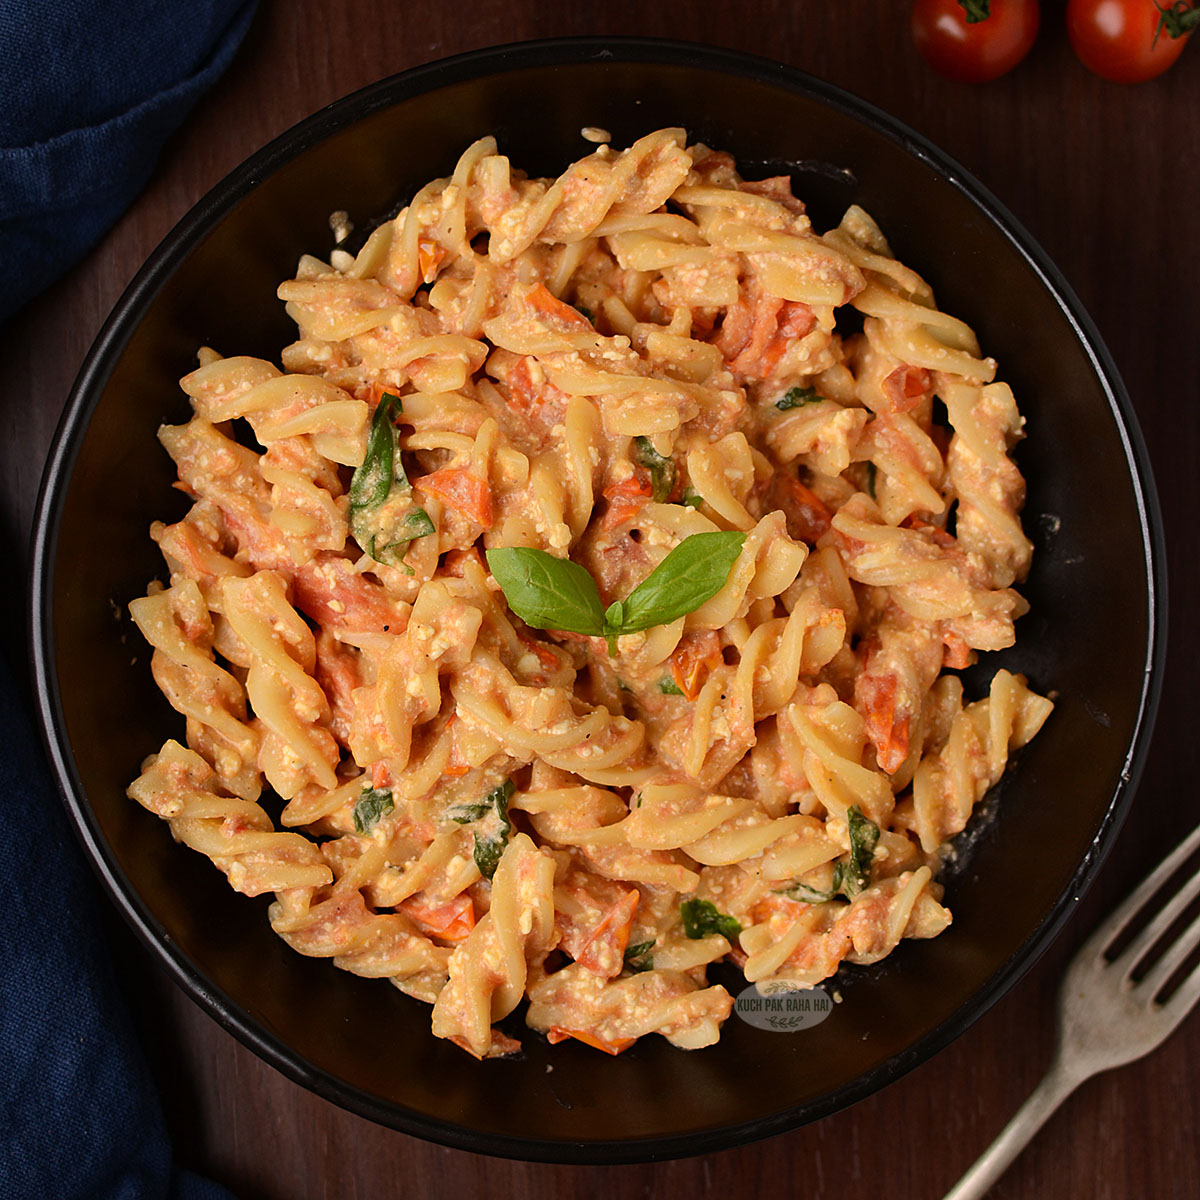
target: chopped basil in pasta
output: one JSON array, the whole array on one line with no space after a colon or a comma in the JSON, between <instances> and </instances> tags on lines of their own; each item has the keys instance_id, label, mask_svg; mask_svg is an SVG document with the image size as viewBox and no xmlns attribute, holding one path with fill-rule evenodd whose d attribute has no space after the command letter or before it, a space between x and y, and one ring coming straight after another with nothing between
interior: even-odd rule
<instances>
[{"instance_id":1,"label":"chopped basil in pasta","mask_svg":"<svg viewBox=\"0 0 1200 1200\"><path fill-rule=\"evenodd\" d=\"M473 857L480 874L486 879L492 879L512 830L512 825L508 815L508 802L514 791L512 780L507 780L487 794L481 802L456 807L447 814L455 823L473 825L474 848Z\"/></svg>"},{"instance_id":2,"label":"chopped basil in pasta","mask_svg":"<svg viewBox=\"0 0 1200 1200\"><path fill-rule=\"evenodd\" d=\"M353 809L353 821L356 832L369 835L382 817L393 811L394 807L393 792L389 789L368 788L364 788Z\"/></svg>"},{"instance_id":3,"label":"chopped basil in pasta","mask_svg":"<svg viewBox=\"0 0 1200 1200\"><path fill-rule=\"evenodd\" d=\"M680 911L686 936L691 939L697 939L716 934L724 937L733 944L741 930L741 925L735 918L719 911L711 902L703 899L688 899L681 904Z\"/></svg>"},{"instance_id":4,"label":"chopped basil in pasta","mask_svg":"<svg viewBox=\"0 0 1200 1200\"><path fill-rule=\"evenodd\" d=\"M797 386L789 389L776 403L776 408L781 411L785 411L820 401L820 397L814 388Z\"/></svg>"}]
</instances>

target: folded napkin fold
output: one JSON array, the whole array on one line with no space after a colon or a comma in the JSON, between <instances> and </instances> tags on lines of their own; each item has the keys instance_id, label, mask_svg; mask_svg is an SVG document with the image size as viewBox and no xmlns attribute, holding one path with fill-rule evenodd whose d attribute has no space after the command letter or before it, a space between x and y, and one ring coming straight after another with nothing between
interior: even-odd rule
<instances>
[{"instance_id":1,"label":"folded napkin fold","mask_svg":"<svg viewBox=\"0 0 1200 1200\"><path fill-rule=\"evenodd\" d=\"M230 62L249 25L256 3L240 0L5 0L0 10L0 323L62 274L97 241L143 188L165 140Z\"/></svg>"}]
</instances>

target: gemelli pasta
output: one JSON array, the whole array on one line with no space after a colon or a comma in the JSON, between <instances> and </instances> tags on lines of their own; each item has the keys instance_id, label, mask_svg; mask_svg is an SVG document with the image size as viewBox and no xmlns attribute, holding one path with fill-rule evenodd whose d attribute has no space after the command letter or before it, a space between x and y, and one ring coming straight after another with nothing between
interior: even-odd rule
<instances>
[{"instance_id":1,"label":"gemelli pasta","mask_svg":"<svg viewBox=\"0 0 1200 1200\"><path fill-rule=\"evenodd\" d=\"M715 1043L733 1000L707 969L728 960L752 982L786 979L806 987L948 927L937 870L977 804L1052 709L1022 678L998 669L983 697L967 700L959 672L984 652L1012 645L1031 548L1018 521L1025 485L1009 454L1024 426L1013 395L967 325L937 308L927 283L893 257L883 233L859 207L819 235L786 176L746 182L730 157L666 128L618 153L604 143L553 180L526 178L484 137L352 254L305 258L278 291L299 331L280 364L205 350L183 383L193 417L158 431L192 507L180 521L151 527L170 574L129 608L153 650L152 674L187 729L146 761L128 793L249 896L272 894L270 924L293 948L431 1003L433 1032L483 1059L519 1046L498 1024L522 1004L530 1028L616 1054L649 1032L687 1049Z\"/></svg>"}]
</instances>

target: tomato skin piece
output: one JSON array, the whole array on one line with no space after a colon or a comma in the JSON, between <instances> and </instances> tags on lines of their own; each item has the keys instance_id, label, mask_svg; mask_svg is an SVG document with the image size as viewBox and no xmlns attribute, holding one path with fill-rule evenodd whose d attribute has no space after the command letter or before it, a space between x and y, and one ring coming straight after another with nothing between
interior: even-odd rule
<instances>
[{"instance_id":1,"label":"tomato skin piece","mask_svg":"<svg viewBox=\"0 0 1200 1200\"><path fill-rule=\"evenodd\" d=\"M678 689L688 700L696 700L709 673L723 661L718 636L715 631L694 631L684 635L678 647L668 659L670 676Z\"/></svg>"},{"instance_id":2,"label":"tomato skin piece","mask_svg":"<svg viewBox=\"0 0 1200 1200\"><path fill-rule=\"evenodd\" d=\"M652 487L647 471L635 468L634 474L619 483L605 489L603 495L609 502L609 507L601 523L601 530L609 531L628 521L637 517L645 503L652 497Z\"/></svg>"},{"instance_id":3,"label":"tomato skin piece","mask_svg":"<svg viewBox=\"0 0 1200 1200\"><path fill-rule=\"evenodd\" d=\"M1165 27L1159 29L1162 13L1152 0L1069 0L1067 8L1067 32L1077 57L1093 73L1111 82L1122 83L1144 82L1165 72L1178 58L1191 32L1173 38ZM1163 0L1163 7L1170 9L1171 5Z\"/></svg>"},{"instance_id":4,"label":"tomato skin piece","mask_svg":"<svg viewBox=\"0 0 1200 1200\"><path fill-rule=\"evenodd\" d=\"M958 0L915 0L911 17L912 36L919 53L936 71L958 82L981 83L996 79L1016 66L1032 48L1040 26L1040 7L1037 0L991 0L991 14L985 19L971 24Z\"/></svg>"},{"instance_id":5,"label":"tomato skin piece","mask_svg":"<svg viewBox=\"0 0 1200 1200\"><path fill-rule=\"evenodd\" d=\"M494 510L490 487L487 481L475 475L464 467L444 467L413 481L413 486L438 499L461 512L486 530L491 528L494 520Z\"/></svg>"}]
</instances>

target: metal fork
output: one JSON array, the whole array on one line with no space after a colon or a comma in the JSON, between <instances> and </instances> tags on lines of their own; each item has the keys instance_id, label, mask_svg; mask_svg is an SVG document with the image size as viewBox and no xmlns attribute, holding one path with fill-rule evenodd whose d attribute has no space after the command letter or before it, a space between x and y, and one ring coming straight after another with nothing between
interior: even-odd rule
<instances>
[{"instance_id":1,"label":"metal fork","mask_svg":"<svg viewBox=\"0 0 1200 1200\"><path fill-rule=\"evenodd\" d=\"M1194 871L1171 897L1157 905L1163 885L1200 847L1200 826L1164 860L1082 946L1069 965L1059 995L1059 1028L1057 1054L1047 1075L992 1144L943 1200L978 1200L989 1190L1046 1120L1083 1081L1100 1072L1136 1060L1164 1043L1200 998L1200 966L1194 967L1162 1003L1158 996L1200 944L1200 915L1167 945L1155 948L1161 937L1200 894L1200 870ZM1139 915L1149 912L1153 903L1155 907L1151 921L1110 959L1110 951Z\"/></svg>"}]
</instances>

